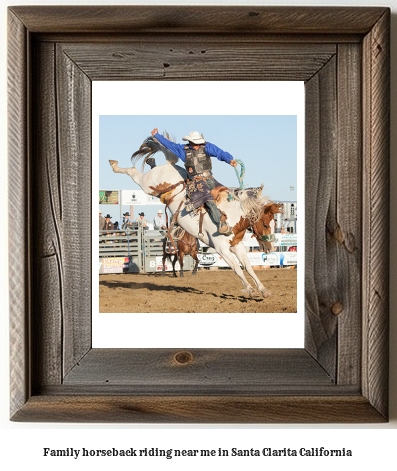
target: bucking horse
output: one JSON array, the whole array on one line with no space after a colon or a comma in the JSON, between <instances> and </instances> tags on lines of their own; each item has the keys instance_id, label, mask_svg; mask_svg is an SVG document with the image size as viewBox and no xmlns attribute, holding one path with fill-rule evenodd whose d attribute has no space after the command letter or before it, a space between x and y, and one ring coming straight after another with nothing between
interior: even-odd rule
<instances>
[{"instance_id":1,"label":"bucking horse","mask_svg":"<svg viewBox=\"0 0 397 471\"><path fill-rule=\"evenodd\" d=\"M246 231L250 230L258 242L263 252L274 251L274 231L275 225L274 214L283 212L283 204L272 202L266 197L259 194L253 196L248 190L242 189L231 192L225 187L217 188L213 190L216 203L221 212L226 214L228 222L233 231L228 237L219 233L218 228L203 207L198 211L194 211L192 206L186 198L186 188L187 174L186 170L176 164L178 157L159 143L154 137L150 136L144 142L138 151L133 154L132 159L133 166L128 168L120 168L117 161L113 160L109 161L114 172L129 175L135 183L139 185L145 193L159 198L176 218L178 224L190 234L215 250L235 272L241 280L244 286L243 292L254 298L262 296L266 298L273 294L259 280L250 264L245 247L242 241ZM146 173L142 173L134 165L143 157L142 172L146 162L157 150L164 153L167 163L163 165L156 166ZM256 288L251 285L246 278L239 262L254 281Z\"/></svg>"}]
</instances>

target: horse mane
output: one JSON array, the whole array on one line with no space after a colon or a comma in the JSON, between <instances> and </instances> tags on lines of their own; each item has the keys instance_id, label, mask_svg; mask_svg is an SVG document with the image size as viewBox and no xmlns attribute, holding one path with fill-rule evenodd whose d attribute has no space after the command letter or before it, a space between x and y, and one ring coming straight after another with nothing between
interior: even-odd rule
<instances>
[{"instance_id":1,"label":"horse mane","mask_svg":"<svg viewBox=\"0 0 397 471\"><path fill-rule=\"evenodd\" d=\"M266 206L270 201L267 196L254 196L247 190L240 190L234 194L234 200L239 202L243 213L243 217L249 219L249 221L253 223L257 221L261 216L264 210L264 206Z\"/></svg>"},{"instance_id":2,"label":"horse mane","mask_svg":"<svg viewBox=\"0 0 397 471\"><path fill-rule=\"evenodd\" d=\"M167 162L173 164L178 161L178 157L164 146L153 136L148 136L150 137L146 138L138 150L132 154L131 159L133 166L142 158L144 158L142 164L142 172L144 171L144 167L148 159L152 157L156 153L160 151L164 154ZM175 142L175 139L169 136L168 132L164 132L163 135L164 137L172 142Z\"/></svg>"},{"instance_id":3,"label":"horse mane","mask_svg":"<svg viewBox=\"0 0 397 471\"><path fill-rule=\"evenodd\" d=\"M284 213L284 205L281 203L277 203L273 201L269 201L265 206L264 210L264 214L268 214L269 213L273 214L280 213Z\"/></svg>"}]
</instances>

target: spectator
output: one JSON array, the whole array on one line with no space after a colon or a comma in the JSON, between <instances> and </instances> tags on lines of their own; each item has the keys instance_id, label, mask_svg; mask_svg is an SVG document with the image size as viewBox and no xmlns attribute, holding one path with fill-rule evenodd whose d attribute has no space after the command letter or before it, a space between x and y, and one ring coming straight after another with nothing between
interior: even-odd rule
<instances>
[{"instance_id":1,"label":"spectator","mask_svg":"<svg viewBox=\"0 0 397 471\"><path fill-rule=\"evenodd\" d=\"M111 221L109 220L112 218L108 213L105 217L105 221L104 230L108 231L109 230L113 230L113 225ZM112 235L109 233L105 235Z\"/></svg>"},{"instance_id":2,"label":"spectator","mask_svg":"<svg viewBox=\"0 0 397 471\"><path fill-rule=\"evenodd\" d=\"M157 214L157 215L154 219L154 229L157 230L164 230L166 229L166 225L162 210L160 209Z\"/></svg>"},{"instance_id":3,"label":"spectator","mask_svg":"<svg viewBox=\"0 0 397 471\"><path fill-rule=\"evenodd\" d=\"M128 227L130 230L133 223L129 218L130 218L130 216L129 212L127 212L123 214L124 218L123 223L121 227L125 231Z\"/></svg>"},{"instance_id":4,"label":"spectator","mask_svg":"<svg viewBox=\"0 0 397 471\"><path fill-rule=\"evenodd\" d=\"M99 231L100 231L104 230L105 222L106 222L104 217L102 216L102 212L103 211L99 210Z\"/></svg>"},{"instance_id":5,"label":"spectator","mask_svg":"<svg viewBox=\"0 0 397 471\"><path fill-rule=\"evenodd\" d=\"M146 215L143 212L138 214L140 215L139 216L136 221L137 222L142 225L144 230L147 230L148 228L147 222L144 217Z\"/></svg>"}]
</instances>

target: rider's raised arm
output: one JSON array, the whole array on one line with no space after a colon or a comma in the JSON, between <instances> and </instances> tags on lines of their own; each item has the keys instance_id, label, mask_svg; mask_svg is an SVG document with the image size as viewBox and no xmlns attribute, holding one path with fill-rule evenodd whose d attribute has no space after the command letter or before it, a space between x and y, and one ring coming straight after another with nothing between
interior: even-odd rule
<instances>
[{"instance_id":1,"label":"rider's raised arm","mask_svg":"<svg viewBox=\"0 0 397 471\"><path fill-rule=\"evenodd\" d=\"M184 145L175 143L165 138L165 137L158 133L157 132L154 136L160 143L172 152L184 162L185 162L185 154Z\"/></svg>"},{"instance_id":2,"label":"rider's raised arm","mask_svg":"<svg viewBox=\"0 0 397 471\"><path fill-rule=\"evenodd\" d=\"M211 156L216 157L217 157L218 160L223 161L224 161L230 164L231 161L234 160L233 156L227 152L208 142L207 142L205 146L206 153Z\"/></svg>"}]
</instances>

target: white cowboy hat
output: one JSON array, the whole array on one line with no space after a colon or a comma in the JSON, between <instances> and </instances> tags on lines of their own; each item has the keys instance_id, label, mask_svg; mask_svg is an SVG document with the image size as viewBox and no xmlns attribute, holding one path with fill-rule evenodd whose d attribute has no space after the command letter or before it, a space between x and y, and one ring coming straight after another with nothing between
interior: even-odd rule
<instances>
[{"instance_id":1,"label":"white cowboy hat","mask_svg":"<svg viewBox=\"0 0 397 471\"><path fill-rule=\"evenodd\" d=\"M192 131L194 132L190 132L189 135L183 137L182 139L186 141L192 142L195 144L203 144L206 142L202 135L197 132L198 131Z\"/></svg>"},{"instance_id":2,"label":"white cowboy hat","mask_svg":"<svg viewBox=\"0 0 397 471\"><path fill-rule=\"evenodd\" d=\"M102 214L102 212L103 211L99 210L99 213Z\"/></svg>"},{"instance_id":3,"label":"white cowboy hat","mask_svg":"<svg viewBox=\"0 0 397 471\"><path fill-rule=\"evenodd\" d=\"M161 214L163 213L161 209L159 211L158 209L158 214L162 213Z\"/></svg>"}]
</instances>

